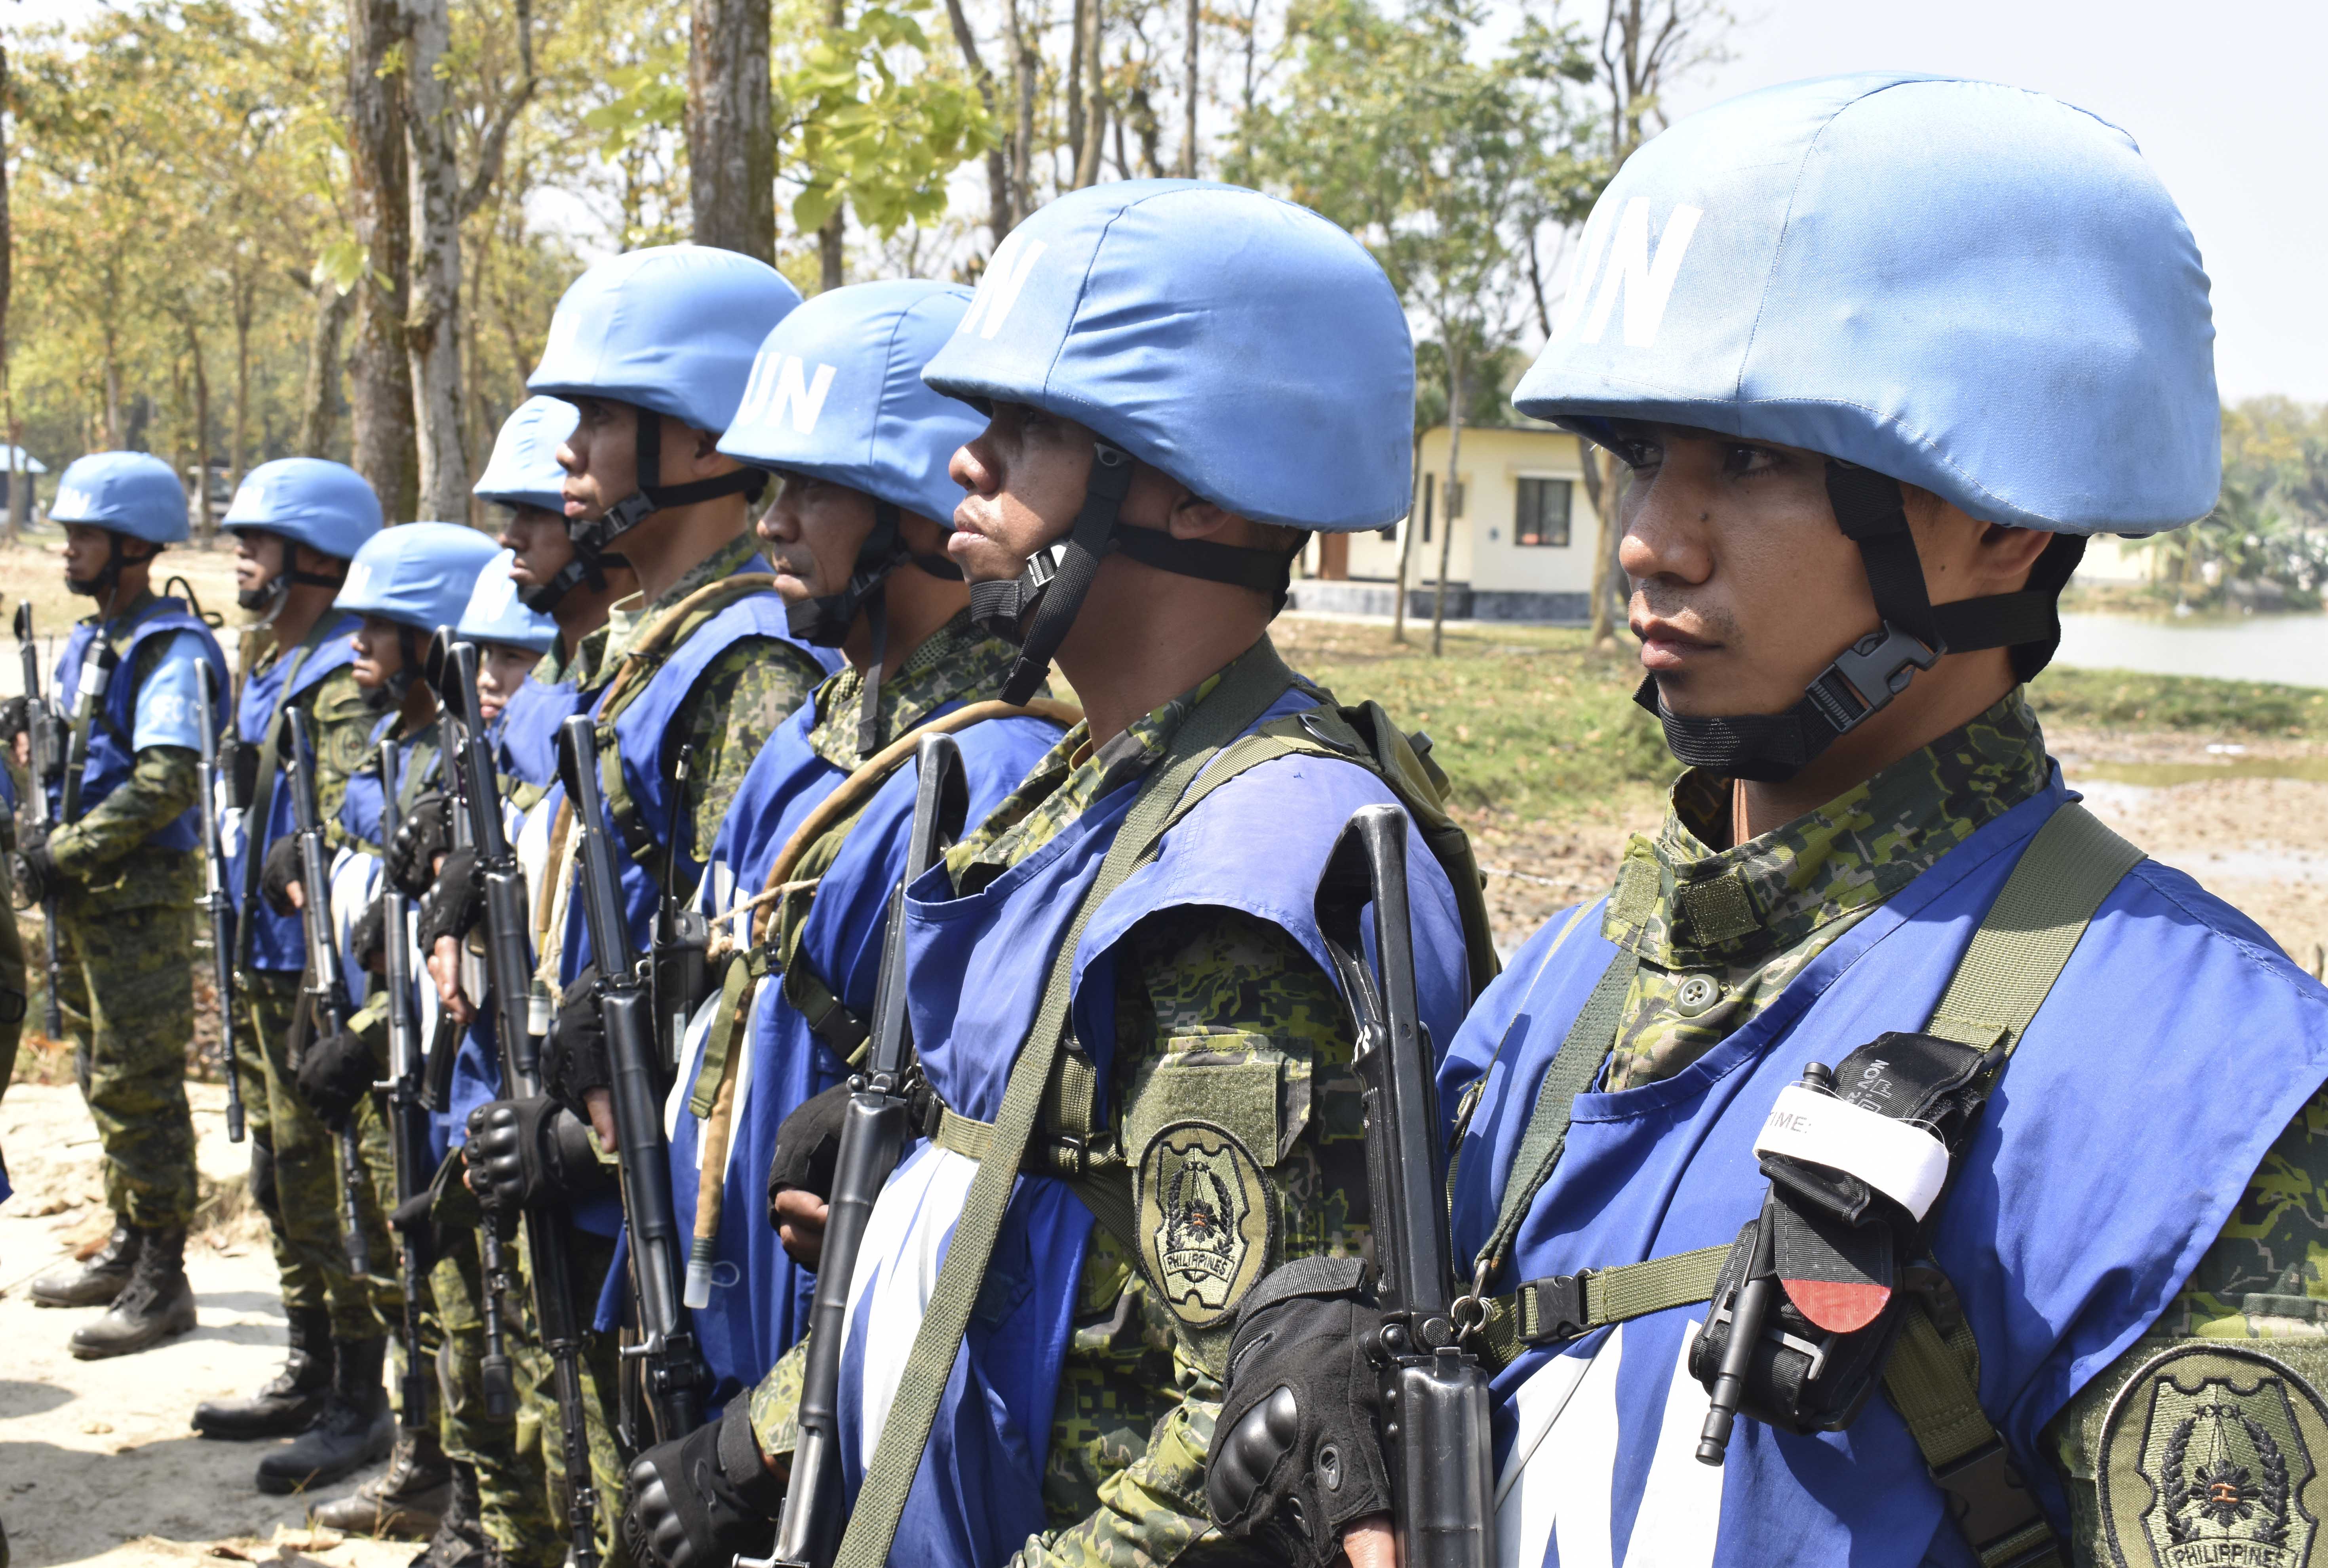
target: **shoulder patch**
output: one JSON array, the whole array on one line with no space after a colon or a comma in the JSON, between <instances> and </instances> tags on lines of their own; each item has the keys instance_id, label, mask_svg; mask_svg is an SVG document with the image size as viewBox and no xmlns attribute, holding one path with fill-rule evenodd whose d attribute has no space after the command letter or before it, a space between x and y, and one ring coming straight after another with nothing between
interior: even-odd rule
<instances>
[{"instance_id":1,"label":"shoulder patch","mask_svg":"<svg viewBox=\"0 0 2328 1568\"><path fill-rule=\"evenodd\" d=\"M1227 1319L1269 1264L1276 1239L1274 1193L1258 1160L1242 1141L1224 1128L1199 1120L1168 1124L1147 1141L1137 1169L1139 1244L1145 1270L1178 1320L1192 1329L1214 1326Z\"/></svg>"},{"instance_id":2,"label":"shoulder patch","mask_svg":"<svg viewBox=\"0 0 2328 1568\"><path fill-rule=\"evenodd\" d=\"M2312 1384L2287 1364L2243 1345L2184 1343L2151 1358L2119 1391L2105 1419L2097 1462L2104 1537L2112 1568L2303 1568L2312 1562L2328 1506L2328 1479L2320 1468L2328 1455L2328 1404Z\"/></svg>"}]
</instances>

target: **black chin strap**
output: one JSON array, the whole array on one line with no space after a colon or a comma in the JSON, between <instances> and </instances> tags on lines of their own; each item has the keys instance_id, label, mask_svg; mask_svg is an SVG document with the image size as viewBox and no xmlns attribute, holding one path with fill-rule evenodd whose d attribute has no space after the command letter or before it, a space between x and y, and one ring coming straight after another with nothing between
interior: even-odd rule
<instances>
[{"instance_id":1,"label":"black chin strap","mask_svg":"<svg viewBox=\"0 0 2328 1568\"><path fill-rule=\"evenodd\" d=\"M1825 479L1837 526L1858 546L1881 624L1837 656L1807 688L1803 698L1786 711L1768 715L1690 716L1674 713L1662 703L1652 675L1635 692L1635 702L1657 715L1673 755L1687 765L1753 782L1783 782L1905 690L1918 671L1930 669L1944 653L2008 646L2018 680L2030 680L2049 662L2059 641L2058 595L2084 553L2085 538L2057 533L2031 571L2028 587L2018 592L1937 606L1931 605L1898 481L1872 470L1829 458Z\"/></svg>"},{"instance_id":2,"label":"black chin strap","mask_svg":"<svg viewBox=\"0 0 2328 1568\"><path fill-rule=\"evenodd\" d=\"M766 475L763 471L749 467L688 484L666 486L660 483L661 414L635 404L635 490L597 518L574 521L568 524L578 559L587 554L605 558L614 540L660 511L673 509L730 494L741 493L755 502L765 489Z\"/></svg>"},{"instance_id":3,"label":"black chin strap","mask_svg":"<svg viewBox=\"0 0 2328 1568\"><path fill-rule=\"evenodd\" d=\"M904 541L900 507L874 496L874 524L860 543L850 577L840 591L791 603L786 608L788 629L794 637L816 646L842 645L861 614L866 620L870 638L870 654L860 691L859 752L868 758L884 745L887 726L879 712L879 693L887 648L887 580L896 569L908 564L934 577L960 581L962 570L947 557L912 550Z\"/></svg>"},{"instance_id":4,"label":"black chin strap","mask_svg":"<svg viewBox=\"0 0 2328 1568\"><path fill-rule=\"evenodd\" d=\"M1132 460L1128 452L1098 439L1084 502L1056 564L1047 550L1037 554L1016 579L972 584L972 619L981 628L1021 645L1000 697L1004 702L1023 705L1040 689L1104 557L1112 549L1159 570L1269 592L1279 609L1285 601L1291 563L1308 540L1306 531L1286 554L1173 537L1164 530L1117 527L1120 510L1132 478Z\"/></svg>"}]
</instances>

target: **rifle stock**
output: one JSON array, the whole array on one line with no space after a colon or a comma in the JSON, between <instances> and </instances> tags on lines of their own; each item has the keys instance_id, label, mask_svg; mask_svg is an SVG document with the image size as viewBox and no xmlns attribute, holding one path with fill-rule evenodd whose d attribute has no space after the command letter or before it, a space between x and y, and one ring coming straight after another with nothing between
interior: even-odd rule
<instances>
[{"instance_id":1,"label":"rifle stock","mask_svg":"<svg viewBox=\"0 0 2328 1568\"><path fill-rule=\"evenodd\" d=\"M33 824L45 830L54 825L46 791L61 765L57 749L55 713L42 696L39 651L34 634L33 606L20 601L14 615L14 632L18 643L28 715L29 790L26 809ZM61 968L60 931L57 903L53 897L42 901L46 986L44 1017L45 1034L52 1040L62 1040L64 1032L60 993Z\"/></svg>"},{"instance_id":2,"label":"rifle stock","mask_svg":"<svg viewBox=\"0 0 2328 1568\"><path fill-rule=\"evenodd\" d=\"M634 1295L639 1321L639 1343L624 1347L624 1356L639 1363L657 1437L667 1441L699 1425L702 1374L686 1323L680 1288L683 1256L672 1202L667 1146L661 1116L662 1094L655 1070L656 1032L652 1002L628 930L599 780L599 763L592 718L577 714L560 727L560 765L580 846L585 916L598 972L596 1002L607 1046Z\"/></svg>"},{"instance_id":3,"label":"rifle stock","mask_svg":"<svg viewBox=\"0 0 2328 1568\"><path fill-rule=\"evenodd\" d=\"M1394 1497L1394 1531L1399 1568L1486 1568L1496 1560L1488 1379L1476 1356L1463 1348L1462 1323L1441 1185L1439 1122L1428 1039L1417 1002L1407 883L1407 817L1396 805L1372 805L1355 812L1329 858L1316 897L1318 925L1356 1025L1356 1066L1363 1079L1371 1226L1384 1322L1378 1344L1385 1448ZM1380 976L1366 961L1360 912L1370 904Z\"/></svg>"},{"instance_id":4,"label":"rifle stock","mask_svg":"<svg viewBox=\"0 0 2328 1568\"><path fill-rule=\"evenodd\" d=\"M329 881L306 717L295 708L286 712L285 765L291 786L303 887L302 915L307 947L306 996L319 1032L335 1035L344 1028L346 995L329 910ZM334 1133L342 1177L343 1242L352 1272L361 1278L371 1273L368 1243L364 1237L358 1193L365 1179L352 1123Z\"/></svg>"},{"instance_id":5,"label":"rifle stock","mask_svg":"<svg viewBox=\"0 0 2328 1568\"><path fill-rule=\"evenodd\" d=\"M233 956L236 939L236 914L224 888L225 859L219 821L219 738L215 714L214 673L207 660L197 661L199 759L198 764L199 814L204 865L204 889L201 901L212 942L214 985L218 999L221 1037L220 1054L226 1091L226 1122L230 1142L243 1142L246 1131L246 1113L239 1090L235 1047L235 1012L237 998Z\"/></svg>"},{"instance_id":6,"label":"rifle stock","mask_svg":"<svg viewBox=\"0 0 2328 1568\"><path fill-rule=\"evenodd\" d=\"M797 1417L798 1439L773 1554L765 1561L738 1559L737 1568L822 1568L833 1559L842 1527L838 1394L849 1291L861 1243L880 1190L895 1169L906 1141L909 1034L906 1009L906 889L936 860L945 839L958 833L967 807L959 747L952 736L925 735L916 749L917 789L904 867L889 898L865 1071L854 1078L837 1150L835 1172L812 1309Z\"/></svg>"},{"instance_id":7,"label":"rifle stock","mask_svg":"<svg viewBox=\"0 0 2328 1568\"><path fill-rule=\"evenodd\" d=\"M448 711L458 716L463 740L459 772L464 817L479 857L485 889L486 958L504 1097L532 1098L541 1094L537 1041L530 1029L529 1004L534 970L529 910L521 871L502 825L497 774L484 732L476 688L477 650L440 629L428 652L428 673ZM574 1304L573 1274L563 1206L546 1201L529 1212L525 1227L528 1268L540 1329L551 1362L566 1469L569 1555L575 1568L597 1568L595 1488L592 1484L581 1361L581 1320ZM482 1234L489 1301L513 1286L502 1250L502 1216L490 1215ZM489 1386L507 1374L504 1350L500 1369L488 1376ZM493 1360L497 1347L488 1342L487 1360Z\"/></svg>"}]
</instances>

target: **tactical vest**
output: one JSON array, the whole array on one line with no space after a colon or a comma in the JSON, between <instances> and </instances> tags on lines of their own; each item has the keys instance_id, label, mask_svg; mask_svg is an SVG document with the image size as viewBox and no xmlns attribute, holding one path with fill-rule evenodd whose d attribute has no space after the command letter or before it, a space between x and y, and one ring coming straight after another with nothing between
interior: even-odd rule
<instances>
[{"instance_id":1,"label":"tactical vest","mask_svg":"<svg viewBox=\"0 0 2328 1568\"><path fill-rule=\"evenodd\" d=\"M222 840L229 860L227 884L237 900L239 968L286 973L305 969L305 925L299 915L278 915L257 894L260 863L268 846L294 830L294 812L278 753L285 713L333 673L351 664L353 656L349 636L357 624L352 617L330 612L320 617L298 645L261 671L245 674L237 707L235 734L255 756L250 797L232 814L222 814Z\"/></svg>"},{"instance_id":2,"label":"tactical vest","mask_svg":"<svg viewBox=\"0 0 2328 1568\"><path fill-rule=\"evenodd\" d=\"M160 596L140 612L128 629L126 642L113 643L118 660L100 702L87 720L85 759L78 784L75 818L84 816L129 779L136 760L134 737L136 701L142 685L170 637L183 632L196 634L200 655L210 662L214 672L213 691L223 694L229 682L225 659L208 626L179 598ZM70 716L79 693L86 659L102 629L93 617L75 624L54 672L58 701ZM193 806L146 840L147 847L174 851L192 850L201 840ZM52 812L62 822L65 789L61 782L51 786ZM221 729L229 719L221 694L215 717Z\"/></svg>"}]
</instances>

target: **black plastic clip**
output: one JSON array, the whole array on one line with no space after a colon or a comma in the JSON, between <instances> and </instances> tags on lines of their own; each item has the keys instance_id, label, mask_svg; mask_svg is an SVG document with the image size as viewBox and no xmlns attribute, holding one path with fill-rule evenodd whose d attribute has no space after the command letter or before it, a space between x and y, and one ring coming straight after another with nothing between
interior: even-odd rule
<instances>
[{"instance_id":1,"label":"black plastic clip","mask_svg":"<svg viewBox=\"0 0 2328 1568\"><path fill-rule=\"evenodd\" d=\"M1846 733L1885 707L1908 686L1915 671L1929 670L1946 651L1945 646L1931 646L1885 621L1878 631L1867 634L1841 653L1807 689L1806 694L1839 734ZM1853 708L1835 687L1839 683L1860 706Z\"/></svg>"},{"instance_id":2,"label":"black plastic clip","mask_svg":"<svg viewBox=\"0 0 2328 1568\"><path fill-rule=\"evenodd\" d=\"M1992 1568L2021 1568L2042 1562L2057 1548L2050 1526L2041 1530L2027 1548L1998 1562L1989 1554L2014 1537L2046 1523L2034 1497L2016 1471L2001 1440L1994 1440L1947 1465L1930 1468L1932 1478L1947 1495L1956 1523L1982 1561Z\"/></svg>"},{"instance_id":3,"label":"black plastic clip","mask_svg":"<svg viewBox=\"0 0 2328 1568\"><path fill-rule=\"evenodd\" d=\"M1590 1330L1584 1300L1584 1280L1582 1274L1550 1277L1527 1282L1521 1290L1534 1303L1530 1318L1524 1320L1521 1340L1531 1345L1556 1343L1578 1338Z\"/></svg>"}]
</instances>

